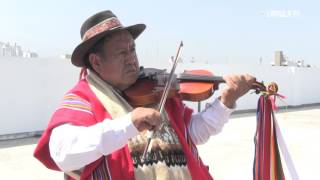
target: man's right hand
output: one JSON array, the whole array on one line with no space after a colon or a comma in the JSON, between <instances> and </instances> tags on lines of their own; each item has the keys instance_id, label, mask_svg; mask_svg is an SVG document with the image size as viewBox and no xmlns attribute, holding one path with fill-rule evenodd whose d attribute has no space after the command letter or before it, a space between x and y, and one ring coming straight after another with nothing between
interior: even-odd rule
<instances>
[{"instance_id":1,"label":"man's right hand","mask_svg":"<svg viewBox=\"0 0 320 180\"><path fill-rule=\"evenodd\" d=\"M131 114L132 121L134 125L140 132L144 130L153 130L158 129L161 123L161 119L160 112L154 109L150 108L146 108L138 107L133 110Z\"/></svg>"}]
</instances>

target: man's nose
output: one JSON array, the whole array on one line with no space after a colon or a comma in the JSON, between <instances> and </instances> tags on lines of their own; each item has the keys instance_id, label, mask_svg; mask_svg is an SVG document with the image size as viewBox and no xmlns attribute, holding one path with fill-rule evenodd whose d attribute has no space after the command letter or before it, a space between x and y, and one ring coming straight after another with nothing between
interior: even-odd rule
<instances>
[{"instance_id":1,"label":"man's nose","mask_svg":"<svg viewBox=\"0 0 320 180\"><path fill-rule=\"evenodd\" d=\"M135 51L133 52L130 51L127 55L126 58L126 63L128 64L132 64L136 62L137 61L137 57Z\"/></svg>"}]
</instances>

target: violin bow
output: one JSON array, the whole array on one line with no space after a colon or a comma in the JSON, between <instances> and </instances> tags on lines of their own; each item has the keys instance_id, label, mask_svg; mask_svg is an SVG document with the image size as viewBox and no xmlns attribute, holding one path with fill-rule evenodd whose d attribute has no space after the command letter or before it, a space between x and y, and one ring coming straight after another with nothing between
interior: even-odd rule
<instances>
[{"instance_id":1,"label":"violin bow","mask_svg":"<svg viewBox=\"0 0 320 180\"><path fill-rule=\"evenodd\" d=\"M183 42L181 41L176 54L172 69L171 70L168 80L166 83L158 108L158 111L162 114L167 97L172 83L174 78L175 70L178 63L178 59L180 55L180 51L182 46L183 46ZM152 149L151 142L152 141L154 134L155 130L148 130L147 135L147 143L142 156L144 161L148 160L147 159L147 154L151 152L151 147Z\"/></svg>"}]
</instances>

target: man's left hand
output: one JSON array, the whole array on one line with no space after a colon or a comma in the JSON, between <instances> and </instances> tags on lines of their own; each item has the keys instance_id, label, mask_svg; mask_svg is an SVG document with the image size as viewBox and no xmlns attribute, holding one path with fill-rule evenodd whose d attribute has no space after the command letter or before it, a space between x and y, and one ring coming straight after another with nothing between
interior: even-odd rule
<instances>
[{"instance_id":1,"label":"man's left hand","mask_svg":"<svg viewBox=\"0 0 320 180\"><path fill-rule=\"evenodd\" d=\"M245 75L228 75L223 77L223 78L226 82L227 85L226 86L223 90L220 98L221 102L229 108L233 108L236 101L239 98L245 94L251 89L252 85L256 80L254 77L248 74L243 74Z\"/></svg>"}]
</instances>

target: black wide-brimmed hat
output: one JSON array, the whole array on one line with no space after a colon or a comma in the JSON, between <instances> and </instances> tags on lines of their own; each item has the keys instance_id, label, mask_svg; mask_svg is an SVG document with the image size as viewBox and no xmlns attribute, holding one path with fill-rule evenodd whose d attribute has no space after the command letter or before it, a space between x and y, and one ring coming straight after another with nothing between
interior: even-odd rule
<instances>
[{"instance_id":1,"label":"black wide-brimmed hat","mask_svg":"<svg viewBox=\"0 0 320 180\"><path fill-rule=\"evenodd\" d=\"M84 67L85 65L84 60L85 56L90 48L94 45L101 39L107 35L114 32L125 29L132 35L133 39L135 39L143 32L146 27L146 24L136 24L131 26L125 27L121 24L117 17L110 11L106 10L98 13L92 16L85 21L82 26L80 32L82 41L74 50L72 54L71 60L73 65L80 67Z\"/></svg>"}]
</instances>

